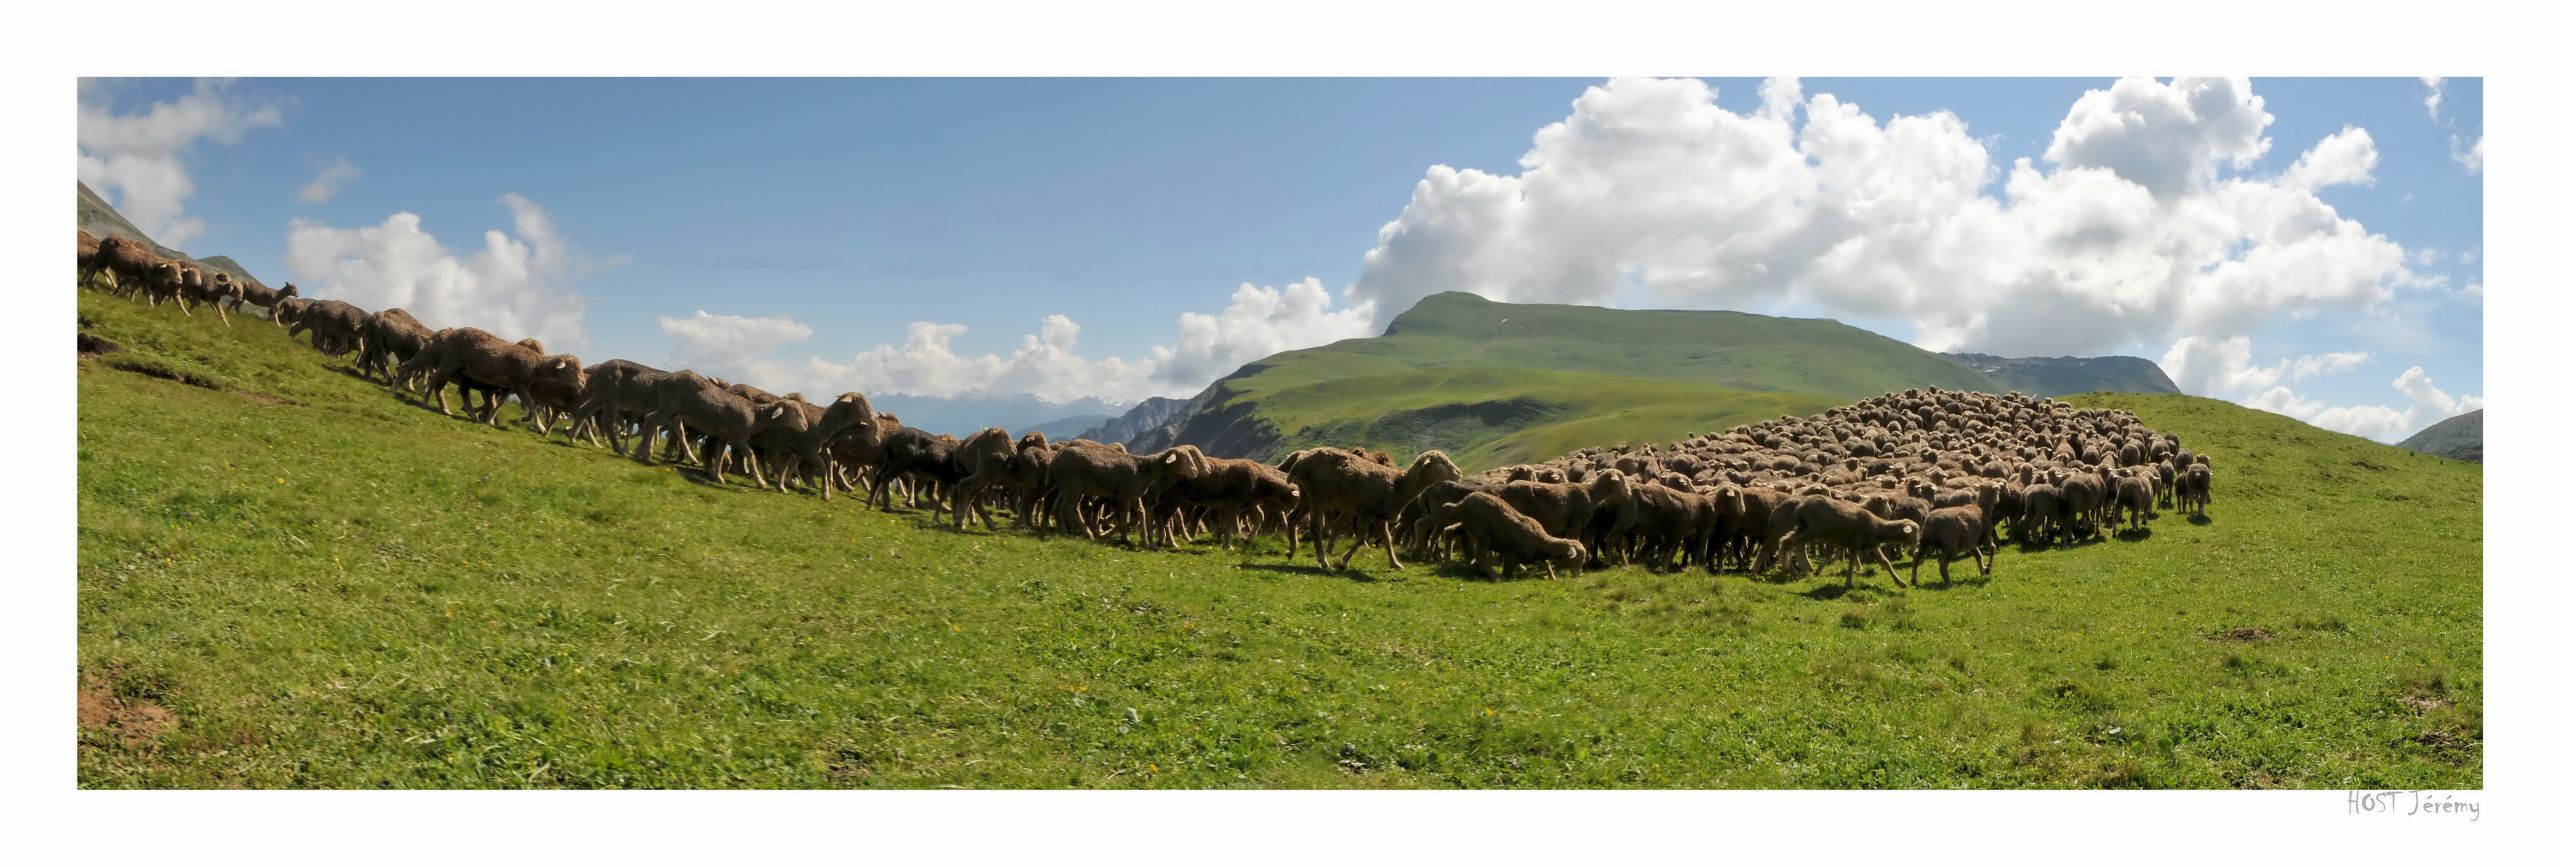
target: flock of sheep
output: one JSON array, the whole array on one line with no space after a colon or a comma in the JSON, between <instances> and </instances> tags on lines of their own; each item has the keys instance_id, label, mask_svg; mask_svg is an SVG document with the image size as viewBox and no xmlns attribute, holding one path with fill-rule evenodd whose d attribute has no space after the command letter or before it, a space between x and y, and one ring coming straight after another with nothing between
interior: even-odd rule
<instances>
[{"instance_id":1,"label":"flock of sheep","mask_svg":"<svg viewBox=\"0 0 2560 867\"><path fill-rule=\"evenodd\" d=\"M2200 516L2210 500L2210 463L2123 410L2081 410L2052 399L1922 388L1875 397L1810 418L1785 417L1672 444L1585 449L1536 465L1507 467L1470 477L1438 450L1398 468L1384 452L1326 447L1297 451L1276 465L1209 456L1186 444L1147 456L1085 439L1052 444L1038 431L1016 438L999 427L956 438L905 426L854 391L821 405L684 370L668 372L618 358L588 367L573 355L547 355L537 339L510 341L472 327L429 330L402 309L368 312L342 301L303 299L291 284L275 290L185 260L164 260L143 244L80 233L79 284L107 276L125 296L228 311L251 303L331 357L354 356L359 371L451 414L445 388L458 387L466 415L495 426L504 397L515 397L534 431L610 447L645 464L659 458L701 465L718 485L734 465L762 488L862 491L874 509L896 500L994 528L993 507L1009 509L1013 526L1049 527L1156 548L1214 534L1222 546L1251 543L1264 529L1278 528L1293 559L1303 538L1322 567L1342 569L1362 546L1375 542L1395 569L1405 553L1440 560L1459 555L1481 573L1636 561L1658 570L1817 571L1813 553L1847 555L1846 580L1871 559L1901 586L1894 553L1910 556L1912 573L1934 552L1945 582L1951 561L1969 556L1987 576L2002 535L2022 544L2058 545L2142 527L2163 505Z\"/></svg>"}]
</instances>

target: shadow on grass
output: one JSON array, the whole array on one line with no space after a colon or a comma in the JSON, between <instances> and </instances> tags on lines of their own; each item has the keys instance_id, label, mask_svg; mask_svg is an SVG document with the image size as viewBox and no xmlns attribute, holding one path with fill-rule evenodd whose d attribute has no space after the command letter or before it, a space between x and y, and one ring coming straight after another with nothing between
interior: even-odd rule
<instances>
[{"instance_id":1,"label":"shadow on grass","mask_svg":"<svg viewBox=\"0 0 2560 867\"><path fill-rule=\"evenodd\" d=\"M1284 562L1280 563L1255 563L1250 561L1237 564L1239 569L1288 575L1311 576L1346 579L1358 583L1374 583L1382 579L1363 568L1339 569L1321 568L1309 563Z\"/></svg>"},{"instance_id":2,"label":"shadow on grass","mask_svg":"<svg viewBox=\"0 0 2560 867\"><path fill-rule=\"evenodd\" d=\"M2213 520L2209 517L2201 513L2191 514L2187 517L2187 522L2192 525L2204 526L2212 524Z\"/></svg>"}]
</instances>

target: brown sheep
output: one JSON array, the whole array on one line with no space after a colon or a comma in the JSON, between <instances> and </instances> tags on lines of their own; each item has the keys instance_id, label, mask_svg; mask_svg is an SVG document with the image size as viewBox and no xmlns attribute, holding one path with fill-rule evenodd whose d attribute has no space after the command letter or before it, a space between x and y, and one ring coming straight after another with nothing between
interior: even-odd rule
<instances>
[{"instance_id":1,"label":"brown sheep","mask_svg":"<svg viewBox=\"0 0 2560 867\"><path fill-rule=\"evenodd\" d=\"M1377 529L1391 568L1403 568L1394 548L1395 523L1404 505L1433 483L1461 477L1457 467L1438 451L1425 452L1409 469L1399 470L1352 451L1325 447L1300 455L1289 470L1289 481L1299 488L1320 568L1347 568L1348 561L1367 540L1367 530ZM1337 563L1327 564L1329 541L1337 526L1351 534L1351 543Z\"/></svg>"},{"instance_id":2,"label":"brown sheep","mask_svg":"<svg viewBox=\"0 0 2560 867\"><path fill-rule=\"evenodd\" d=\"M2212 474L2207 466L2191 463L2177 478L2175 495L2177 512L2205 517L2205 508L2210 502L2210 489Z\"/></svg>"},{"instance_id":3,"label":"brown sheep","mask_svg":"<svg viewBox=\"0 0 2560 867\"><path fill-rule=\"evenodd\" d=\"M1296 509L1299 494L1284 473L1251 460L1210 457L1192 445L1177 445L1174 449L1188 452L1202 470L1195 475L1184 475L1171 479L1160 494L1155 509L1160 523L1169 528L1178 517L1211 521L1223 547L1229 547L1240 532L1248 546L1264 521L1276 516L1287 526L1288 515ZM1242 526L1248 518L1259 518L1250 534Z\"/></svg>"},{"instance_id":4,"label":"brown sheep","mask_svg":"<svg viewBox=\"0 0 2560 867\"><path fill-rule=\"evenodd\" d=\"M805 401L783 401L763 410L776 415L753 441L772 443L782 462L778 482L788 491L792 479L806 472L814 472L815 485L823 501L830 501L836 478L836 453L830 446L840 435L856 426L876 421L876 416L866 396L859 392L846 392L839 395L823 410Z\"/></svg>"},{"instance_id":5,"label":"brown sheep","mask_svg":"<svg viewBox=\"0 0 2560 867\"><path fill-rule=\"evenodd\" d=\"M1049 466L1061 447L1049 445L1045 441L1036 445L1018 445L1017 452L1006 472L1017 494L1017 507L1014 513L1013 527L1023 528L1045 520L1054 523L1053 501L1056 489L1050 480Z\"/></svg>"},{"instance_id":6,"label":"brown sheep","mask_svg":"<svg viewBox=\"0 0 2560 867\"><path fill-rule=\"evenodd\" d=\"M1091 539L1099 539L1100 502L1089 517L1085 499L1106 500L1121 514L1115 519L1120 540L1126 544L1130 528L1147 526L1145 499L1177 475L1200 470L1187 453L1173 450L1141 458L1121 450L1072 442L1050 458L1049 477L1057 487L1055 507L1072 520L1072 527Z\"/></svg>"},{"instance_id":7,"label":"brown sheep","mask_svg":"<svg viewBox=\"0 0 2560 867\"><path fill-rule=\"evenodd\" d=\"M228 327L228 316L222 305L226 303L236 303L241 291L228 274L220 271L210 271L190 262L191 267L184 268L178 296L179 307L182 313L191 316L190 306L208 306L215 310L219 319Z\"/></svg>"},{"instance_id":8,"label":"brown sheep","mask_svg":"<svg viewBox=\"0 0 2560 867\"><path fill-rule=\"evenodd\" d=\"M2086 535L2095 535L2101 526L2103 509L2112 502L2109 476L2099 473L2075 473L2063 479L2059 486L2062 493L2065 510L2064 521L2069 538L2075 541Z\"/></svg>"},{"instance_id":9,"label":"brown sheep","mask_svg":"<svg viewBox=\"0 0 2560 867\"><path fill-rule=\"evenodd\" d=\"M499 394L515 396L523 410L525 422L532 423L539 406L528 389L546 360L540 353L517 343L510 343L477 328L462 327L453 329L438 342L441 348L434 371L428 375L424 391L434 397L440 409L451 415L443 404L443 387L458 377L465 377ZM296 329L310 323L323 307L337 302L323 301L297 323ZM494 427L498 425L494 404L484 421Z\"/></svg>"},{"instance_id":10,"label":"brown sheep","mask_svg":"<svg viewBox=\"0 0 2560 867\"><path fill-rule=\"evenodd\" d=\"M617 456L626 453L623 441L629 427L655 407L656 380L665 375L665 371L623 359L613 359L590 367L586 372L585 385L571 411L572 424L567 433L573 440L582 434L592 437L597 428L602 428Z\"/></svg>"},{"instance_id":11,"label":"brown sheep","mask_svg":"<svg viewBox=\"0 0 2560 867\"><path fill-rule=\"evenodd\" d=\"M563 354L543 357L533 370L523 389L528 419L533 421L537 434L547 436L556 419L571 416L584 389L586 376L585 369L577 355Z\"/></svg>"},{"instance_id":12,"label":"brown sheep","mask_svg":"<svg viewBox=\"0 0 2560 867\"><path fill-rule=\"evenodd\" d=\"M1492 491L1516 510L1536 521L1550 535L1592 543L1595 519L1603 509L1625 503L1631 496L1630 488L1624 477L1614 470L1606 470L1594 475L1589 483L1512 482Z\"/></svg>"},{"instance_id":13,"label":"brown sheep","mask_svg":"<svg viewBox=\"0 0 2560 867\"><path fill-rule=\"evenodd\" d=\"M2117 481L2117 497L2107 513L2109 527L2114 528L2120 512L2126 525L2125 531L2141 531L2146 521L2153 517L2151 510L2155 501L2151 478L2146 467L2134 471Z\"/></svg>"},{"instance_id":14,"label":"brown sheep","mask_svg":"<svg viewBox=\"0 0 2560 867\"><path fill-rule=\"evenodd\" d=\"M254 304L265 310L272 322L277 305L284 299L298 296L300 290L289 281L280 288L270 288L254 280L244 280L241 285L241 294L230 303L231 312L239 312L243 304Z\"/></svg>"},{"instance_id":15,"label":"brown sheep","mask_svg":"<svg viewBox=\"0 0 2560 867\"><path fill-rule=\"evenodd\" d=\"M1991 574L1997 550L1990 523L1982 509L1975 505L1960 505L1930 510L1919 523L1919 538L1913 549L1914 562L1911 566L1915 583L1919 580L1917 571L1925 555L1934 549L1939 555L1942 583L1950 585L1949 566L1954 556L1969 555L1976 561L1979 575Z\"/></svg>"},{"instance_id":16,"label":"brown sheep","mask_svg":"<svg viewBox=\"0 0 2560 867\"><path fill-rule=\"evenodd\" d=\"M277 325L289 327L296 322L301 315L307 312L312 304L310 299L295 297L281 299L270 311L270 317Z\"/></svg>"},{"instance_id":17,"label":"brown sheep","mask_svg":"<svg viewBox=\"0 0 2560 867\"><path fill-rule=\"evenodd\" d=\"M1898 586L1906 586L1882 551L1884 545L1913 545L1919 540L1919 525L1909 520L1886 520L1846 502L1826 497L1808 497L1794 501L1793 528L1780 538L1777 549L1795 554L1809 572L1812 567L1803 550L1811 544L1828 544L1848 551L1849 559L1844 576L1844 585L1854 585L1854 574L1862 560L1872 557Z\"/></svg>"},{"instance_id":18,"label":"brown sheep","mask_svg":"<svg viewBox=\"0 0 2560 867\"><path fill-rule=\"evenodd\" d=\"M711 384L709 380L687 369L656 378L656 400L652 410L642 421L634 456L640 464L650 465L653 439L660 431L673 431L678 424L689 430L703 432L719 442L717 450L707 449L701 456L714 484L724 483L728 452L745 452L748 473L759 488L767 484L748 446L755 433L778 419L779 413L760 413L751 401ZM514 347L529 356L531 351Z\"/></svg>"},{"instance_id":19,"label":"brown sheep","mask_svg":"<svg viewBox=\"0 0 2560 867\"><path fill-rule=\"evenodd\" d=\"M78 229L77 233L76 252L77 277L76 288L88 288L99 269L97 261L101 240L84 229Z\"/></svg>"},{"instance_id":20,"label":"brown sheep","mask_svg":"<svg viewBox=\"0 0 2560 867\"><path fill-rule=\"evenodd\" d=\"M305 330L312 333L312 345L328 357L342 356L361 349L363 325L369 313L346 302L335 299L313 301L293 318L287 337L299 337Z\"/></svg>"},{"instance_id":21,"label":"brown sheep","mask_svg":"<svg viewBox=\"0 0 2560 867\"><path fill-rule=\"evenodd\" d=\"M358 359L358 369L369 376L379 376L389 380L392 372L402 362L417 355L433 333L404 309L395 307L369 314L360 327L362 345Z\"/></svg>"},{"instance_id":22,"label":"brown sheep","mask_svg":"<svg viewBox=\"0 0 2560 867\"><path fill-rule=\"evenodd\" d=\"M953 486L951 512L958 527L966 530L972 509L990 532L996 527L983 501L985 495L1009 492L1010 469L1020 447L1007 431L1000 427L987 427L965 439L955 453L954 461L961 474Z\"/></svg>"},{"instance_id":23,"label":"brown sheep","mask_svg":"<svg viewBox=\"0 0 2560 867\"><path fill-rule=\"evenodd\" d=\"M142 242L120 236L110 236L99 240L96 253L89 259L90 275L104 273L114 280L121 295L134 296L141 294L153 271L165 261L158 253Z\"/></svg>"},{"instance_id":24,"label":"brown sheep","mask_svg":"<svg viewBox=\"0 0 2560 867\"><path fill-rule=\"evenodd\" d=\"M1714 529L1716 513L1709 497L1683 492L1652 483L1631 486L1629 506L1612 528L1602 547L1618 549L1628 563L1643 559L1651 569L1678 571L1693 563L1702 564L1707 560L1705 546Z\"/></svg>"},{"instance_id":25,"label":"brown sheep","mask_svg":"<svg viewBox=\"0 0 2560 867\"><path fill-rule=\"evenodd\" d=\"M1554 579L1554 562L1562 560L1578 575L1587 553L1578 541L1553 536L1543 531L1539 524L1513 509L1502 499L1490 493L1477 492L1427 513L1414 532L1432 535L1453 528L1462 532L1468 539L1469 561L1480 573L1490 574L1491 560L1499 559L1503 578L1515 577L1519 567L1534 563L1544 568L1548 579Z\"/></svg>"}]
</instances>

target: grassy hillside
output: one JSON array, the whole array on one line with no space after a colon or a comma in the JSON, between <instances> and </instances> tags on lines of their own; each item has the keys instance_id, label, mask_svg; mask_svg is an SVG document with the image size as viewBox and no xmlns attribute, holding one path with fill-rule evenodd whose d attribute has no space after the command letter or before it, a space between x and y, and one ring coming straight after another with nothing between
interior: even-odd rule
<instances>
[{"instance_id":1,"label":"grassy hillside","mask_svg":"<svg viewBox=\"0 0 2560 867\"><path fill-rule=\"evenodd\" d=\"M1992 579L1901 591L1874 575L1844 595L1836 577L1791 582L1618 570L1559 581L1485 582L1421 567L1324 575L1271 554L1153 553L1024 533L951 532L909 515L757 491L416 410L252 319L229 327L82 292L83 328L131 348L78 364L79 781L83 787L1053 787L2477 787L2481 785L2481 468L2393 449L2208 399L2094 394L2074 401L2126 407L2215 457L2219 501L2210 525L2166 518L2149 538L2002 556Z\"/></svg>"},{"instance_id":2,"label":"grassy hillside","mask_svg":"<svg viewBox=\"0 0 2560 867\"><path fill-rule=\"evenodd\" d=\"M2477 410L2449 418L2428 427L2398 444L2400 448L2427 454L2474 462L2481 462L2484 454L2483 441L2483 423L2485 410Z\"/></svg>"},{"instance_id":3,"label":"grassy hillside","mask_svg":"<svg viewBox=\"0 0 2560 867\"><path fill-rule=\"evenodd\" d=\"M1434 447L1448 451L1466 468L1540 459L1593 442L1661 440L1915 386L1995 390L1991 378L1951 358L1828 320L1792 319L1722 311L1626 311L1592 307L1496 303L1461 292L1428 296L1394 321L1384 335L1273 355L1218 383L1184 440L1219 453L1274 455L1314 442L1379 446L1403 455Z\"/></svg>"}]
</instances>

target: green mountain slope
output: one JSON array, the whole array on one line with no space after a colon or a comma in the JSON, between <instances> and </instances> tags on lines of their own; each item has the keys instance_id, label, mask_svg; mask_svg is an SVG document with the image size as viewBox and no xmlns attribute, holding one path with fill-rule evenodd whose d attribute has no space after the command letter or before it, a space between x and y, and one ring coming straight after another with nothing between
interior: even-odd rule
<instances>
[{"instance_id":1,"label":"green mountain slope","mask_svg":"<svg viewBox=\"0 0 2560 867\"><path fill-rule=\"evenodd\" d=\"M1211 386L1176 439L1221 454L1269 457L1312 443L1358 444L1407 455L1432 447L1448 451L1467 469L1538 459L1595 442L1664 440L1738 423L1818 409L1873 394L1919 386L1997 390L1991 378L1951 358L1832 321L1782 318L1724 311L1628 311L1591 307L1497 303L1462 292L1428 296L1393 322L1382 336L1277 354L1248 366Z\"/></svg>"},{"instance_id":2,"label":"green mountain slope","mask_svg":"<svg viewBox=\"0 0 2560 867\"><path fill-rule=\"evenodd\" d=\"M2482 429L2485 410L2477 410L2449 418L2420 431L2397 445L2403 449L2467 461L2481 462L2484 454Z\"/></svg>"},{"instance_id":3,"label":"green mountain slope","mask_svg":"<svg viewBox=\"0 0 2560 867\"><path fill-rule=\"evenodd\" d=\"M82 787L2125 787L2476 788L2482 785L2481 467L2394 449L2217 401L2172 395L2085 395L2074 402L2125 407L2214 457L2218 496L2209 525L2165 516L2148 538L2000 555L1992 578L1902 591L1872 575L1844 595L1835 577L1793 581L1616 570L1556 581L1485 582L1423 566L1392 573L1370 552L1350 575L1318 574L1276 553L1148 552L1017 531L955 533L920 516L727 486L530 434L447 419L403 402L259 322L220 323L81 292L81 328L131 348L77 363L77 653L84 690L77 777Z\"/></svg>"}]
</instances>

